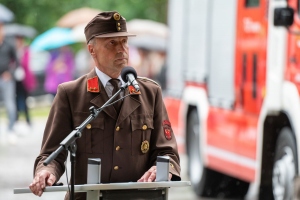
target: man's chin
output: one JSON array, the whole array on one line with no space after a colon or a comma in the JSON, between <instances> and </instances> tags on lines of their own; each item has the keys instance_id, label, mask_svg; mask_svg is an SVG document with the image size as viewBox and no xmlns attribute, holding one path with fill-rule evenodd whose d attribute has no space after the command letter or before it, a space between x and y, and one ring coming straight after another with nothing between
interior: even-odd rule
<instances>
[{"instance_id":1,"label":"man's chin","mask_svg":"<svg viewBox=\"0 0 300 200\"><path fill-rule=\"evenodd\" d=\"M126 62L121 62L123 63L118 63L115 65L119 67L117 68L121 68L121 69L126 66L128 66L128 63Z\"/></svg>"}]
</instances>

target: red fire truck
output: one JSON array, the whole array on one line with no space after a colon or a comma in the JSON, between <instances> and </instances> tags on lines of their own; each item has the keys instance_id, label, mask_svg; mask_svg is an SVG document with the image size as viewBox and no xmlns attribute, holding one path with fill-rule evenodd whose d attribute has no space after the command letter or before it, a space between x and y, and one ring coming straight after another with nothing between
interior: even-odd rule
<instances>
[{"instance_id":1,"label":"red fire truck","mask_svg":"<svg viewBox=\"0 0 300 200\"><path fill-rule=\"evenodd\" d=\"M200 196L219 198L230 198L291 200L293 195L294 179L299 173L300 99L300 0L169 0L169 11L168 15L170 31L167 62L167 92L165 96L165 101L180 149L185 150L188 156L188 170L194 191Z\"/></svg>"}]
</instances>

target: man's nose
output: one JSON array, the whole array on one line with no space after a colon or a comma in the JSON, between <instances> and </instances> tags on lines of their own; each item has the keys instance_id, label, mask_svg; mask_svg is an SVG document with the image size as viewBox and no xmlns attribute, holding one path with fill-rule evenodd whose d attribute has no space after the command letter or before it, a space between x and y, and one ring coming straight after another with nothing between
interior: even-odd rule
<instances>
[{"instance_id":1,"label":"man's nose","mask_svg":"<svg viewBox=\"0 0 300 200\"><path fill-rule=\"evenodd\" d=\"M127 48L127 46L125 44L121 43L120 42L117 46L117 51L120 52L125 52Z\"/></svg>"}]
</instances>

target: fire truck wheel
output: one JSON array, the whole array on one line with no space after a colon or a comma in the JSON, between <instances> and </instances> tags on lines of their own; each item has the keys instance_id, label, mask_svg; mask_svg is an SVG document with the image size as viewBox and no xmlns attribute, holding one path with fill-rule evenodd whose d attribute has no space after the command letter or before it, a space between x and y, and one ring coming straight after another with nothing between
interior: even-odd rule
<instances>
[{"instance_id":1,"label":"fire truck wheel","mask_svg":"<svg viewBox=\"0 0 300 200\"><path fill-rule=\"evenodd\" d=\"M244 197L248 189L249 184L245 182L226 175L205 167L203 161L201 157L200 138L199 118L196 108L189 113L187 120L187 142L188 166L188 170L191 183L194 190L197 195L201 197L207 197L220 199L229 198L239 199Z\"/></svg>"},{"instance_id":2,"label":"fire truck wheel","mask_svg":"<svg viewBox=\"0 0 300 200\"><path fill-rule=\"evenodd\" d=\"M276 146L275 157L275 161L273 167L273 173L272 177L273 191L274 199L277 200L285 199L286 200L293 200L293 181L297 173L298 163L296 149L296 142L292 132L290 128L285 127L281 131L277 140Z\"/></svg>"},{"instance_id":3,"label":"fire truck wheel","mask_svg":"<svg viewBox=\"0 0 300 200\"><path fill-rule=\"evenodd\" d=\"M190 178L191 183L195 192L198 196L211 197L215 197L214 188L218 188L215 186L219 185L220 180L221 180L217 173L205 167L202 160L200 151L199 124L199 119L198 114L196 109L193 109L189 114L187 121L187 142L188 164L188 171Z\"/></svg>"}]
</instances>

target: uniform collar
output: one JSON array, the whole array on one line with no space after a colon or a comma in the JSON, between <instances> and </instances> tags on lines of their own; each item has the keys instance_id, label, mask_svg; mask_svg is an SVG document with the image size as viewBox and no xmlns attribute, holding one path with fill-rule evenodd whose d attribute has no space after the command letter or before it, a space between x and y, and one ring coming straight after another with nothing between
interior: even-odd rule
<instances>
[{"instance_id":1,"label":"uniform collar","mask_svg":"<svg viewBox=\"0 0 300 200\"><path fill-rule=\"evenodd\" d=\"M119 121L117 122L120 123L126 119L135 110L139 107L141 103L139 99L138 100L138 95L132 95L132 96L125 98L123 104L122 108L119 114L119 118L113 106L110 106L102 110L114 119ZM98 92L89 91L88 89L88 92L99 93L98 95L93 97L90 102L99 108L108 100L108 97L105 91L103 83L102 82L96 85L100 87ZM89 85L89 80L95 80L101 79L100 78L97 72L97 68L96 67L94 71L93 69L90 73L87 74L87 79ZM124 95L128 95L130 93L129 89L126 89ZM141 92L137 93L140 94L140 93ZM100 90L101 87L101 92Z\"/></svg>"},{"instance_id":2,"label":"uniform collar","mask_svg":"<svg viewBox=\"0 0 300 200\"><path fill-rule=\"evenodd\" d=\"M100 80L103 86L105 87L107 83L111 78L111 77L101 71L96 67L95 68L96 73ZM121 81L122 85L125 83L121 78L121 76L120 76L117 78Z\"/></svg>"}]
</instances>

